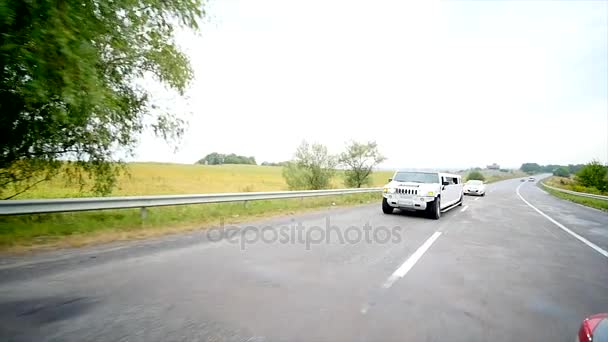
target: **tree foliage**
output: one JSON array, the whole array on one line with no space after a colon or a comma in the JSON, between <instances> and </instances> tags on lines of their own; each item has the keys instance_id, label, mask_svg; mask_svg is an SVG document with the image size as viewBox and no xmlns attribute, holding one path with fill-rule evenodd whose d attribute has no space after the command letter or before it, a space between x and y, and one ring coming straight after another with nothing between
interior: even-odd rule
<instances>
[{"instance_id":1,"label":"tree foliage","mask_svg":"<svg viewBox=\"0 0 608 342\"><path fill-rule=\"evenodd\" d=\"M288 185L289 189L296 190L296 189L315 190L329 188L332 178L335 174L335 168L337 165L337 158L329 153L326 147L320 144L310 144L304 141L298 148L292 161L287 162L283 169L282 173Z\"/></svg>"},{"instance_id":2,"label":"tree foliage","mask_svg":"<svg viewBox=\"0 0 608 342\"><path fill-rule=\"evenodd\" d=\"M568 177L570 176L570 172L568 168L563 166L557 168L553 171L553 175L555 176L564 177Z\"/></svg>"},{"instance_id":3,"label":"tree foliage","mask_svg":"<svg viewBox=\"0 0 608 342\"><path fill-rule=\"evenodd\" d=\"M485 179L485 178L481 172L477 171L470 171L466 178L468 180L479 180L484 181Z\"/></svg>"},{"instance_id":4,"label":"tree foliage","mask_svg":"<svg viewBox=\"0 0 608 342\"><path fill-rule=\"evenodd\" d=\"M521 171L531 174L544 172L549 173L555 173L558 169L562 168L566 170L569 174L573 174L578 172L582 168L586 165L582 164L578 164L560 165L556 164L540 165L536 163L524 163L520 168ZM559 172L564 173L564 170L560 170Z\"/></svg>"},{"instance_id":5,"label":"tree foliage","mask_svg":"<svg viewBox=\"0 0 608 342\"><path fill-rule=\"evenodd\" d=\"M542 169L540 165L536 163L525 163L521 165L520 170L526 173L532 174L535 173L541 172Z\"/></svg>"},{"instance_id":6,"label":"tree foliage","mask_svg":"<svg viewBox=\"0 0 608 342\"><path fill-rule=\"evenodd\" d=\"M373 168L382 162L387 159L379 152L376 142L366 142L368 143L350 142L346 147L346 151L340 154L339 161L346 167L345 174L345 186L350 187L359 188L363 185L369 184L371 179L370 177L373 171Z\"/></svg>"},{"instance_id":7,"label":"tree foliage","mask_svg":"<svg viewBox=\"0 0 608 342\"><path fill-rule=\"evenodd\" d=\"M570 174L575 174L579 172L585 165L583 164L569 164L567 167L569 171Z\"/></svg>"},{"instance_id":8,"label":"tree foliage","mask_svg":"<svg viewBox=\"0 0 608 342\"><path fill-rule=\"evenodd\" d=\"M229 154L222 154L213 152L196 162L198 164L214 165L229 164L240 164L257 165L254 157L252 156L249 157L237 155L233 153Z\"/></svg>"},{"instance_id":9,"label":"tree foliage","mask_svg":"<svg viewBox=\"0 0 608 342\"><path fill-rule=\"evenodd\" d=\"M608 171L608 167L603 165L597 161L592 161L579 170L579 171L576 175L576 179L581 185L589 187L594 187L601 191L608 190L608 182L607 177Z\"/></svg>"},{"instance_id":10,"label":"tree foliage","mask_svg":"<svg viewBox=\"0 0 608 342\"><path fill-rule=\"evenodd\" d=\"M96 192L108 193L115 181L118 164L117 152L124 156L132 152L139 134L147 128L169 141L180 136L182 132L182 122L172 112L155 109L149 93L137 83L144 79L155 78L167 87L182 95L193 75L187 58L175 45L172 37L176 27L197 28L197 21L204 15L200 0L127 0L117 1L67 0L56 1L46 0L28 1L0 0L0 144L2 148L0 156L0 191L4 193L10 191L19 192L36 182L50 178L69 161L67 169L82 180L82 171L94 179Z\"/></svg>"}]
</instances>

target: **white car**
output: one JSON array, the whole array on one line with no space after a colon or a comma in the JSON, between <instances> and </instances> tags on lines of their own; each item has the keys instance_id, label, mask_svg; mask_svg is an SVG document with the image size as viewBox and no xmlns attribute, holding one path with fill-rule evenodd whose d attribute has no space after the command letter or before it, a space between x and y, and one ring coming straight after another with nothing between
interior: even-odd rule
<instances>
[{"instance_id":1,"label":"white car","mask_svg":"<svg viewBox=\"0 0 608 342\"><path fill-rule=\"evenodd\" d=\"M463 187L460 175L434 172L419 172L397 171L394 175L384 187L383 192L382 209L385 214L391 214L395 208L406 210L424 210L432 219L440 219L441 213L463 204Z\"/></svg>"},{"instance_id":2,"label":"white car","mask_svg":"<svg viewBox=\"0 0 608 342\"><path fill-rule=\"evenodd\" d=\"M485 196L486 191L486 187L482 180L469 180L464 184L463 191L465 195L474 195Z\"/></svg>"}]
</instances>

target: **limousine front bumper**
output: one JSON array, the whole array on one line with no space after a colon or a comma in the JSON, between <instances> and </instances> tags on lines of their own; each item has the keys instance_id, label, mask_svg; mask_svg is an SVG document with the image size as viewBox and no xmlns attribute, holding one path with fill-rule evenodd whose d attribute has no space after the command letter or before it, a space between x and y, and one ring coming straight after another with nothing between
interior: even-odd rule
<instances>
[{"instance_id":1,"label":"limousine front bumper","mask_svg":"<svg viewBox=\"0 0 608 342\"><path fill-rule=\"evenodd\" d=\"M431 196L412 196L396 194L385 194L384 196L391 207L410 210L425 210L427 207L427 203L431 202L435 200L435 198Z\"/></svg>"}]
</instances>

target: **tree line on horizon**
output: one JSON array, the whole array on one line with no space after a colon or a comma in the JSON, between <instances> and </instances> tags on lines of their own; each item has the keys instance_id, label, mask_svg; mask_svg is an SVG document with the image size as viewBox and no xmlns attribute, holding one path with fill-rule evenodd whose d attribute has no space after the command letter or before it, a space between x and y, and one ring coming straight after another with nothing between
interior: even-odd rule
<instances>
[{"instance_id":1,"label":"tree line on horizon","mask_svg":"<svg viewBox=\"0 0 608 342\"><path fill-rule=\"evenodd\" d=\"M573 176L574 180L582 186L595 188L601 191L608 191L608 166L601 163L598 161L594 160L586 164L553 165L554 164L542 166L536 163L523 163L520 169L524 172L531 174L545 172L551 172L554 176L565 177L569 177Z\"/></svg>"},{"instance_id":2,"label":"tree line on horizon","mask_svg":"<svg viewBox=\"0 0 608 342\"><path fill-rule=\"evenodd\" d=\"M540 173L559 173L555 175L567 177L571 174L575 174L583 168L586 164L576 164L560 165L556 164L540 165L537 163L523 163L519 169L524 172L529 174Z\"/></svg>"},{"instance_id":3,"label":"tree line on horizon","mask_svg":"<svg viewBox=\"0 0 608 342\"><path fill-rule=\"evenodd\" d=\"M234 164L257 165L255 158L252 156L249 157L245 156L237 155L233 153L227 154L223 154L215 152L208 154L203 158L197 161L195 164L210 165Z\"/></svg>"}]
</instances>

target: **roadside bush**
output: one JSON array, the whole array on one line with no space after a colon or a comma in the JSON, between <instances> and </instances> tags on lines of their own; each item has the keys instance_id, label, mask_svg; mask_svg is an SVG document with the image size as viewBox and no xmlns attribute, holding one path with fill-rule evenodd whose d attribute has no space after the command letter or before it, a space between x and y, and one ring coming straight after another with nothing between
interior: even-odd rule
<instances>
[{"instance_id":1,"label":"roadside bush","mask_svg":"<svg viewBox=\"0 0 608 342\"><path fill-rule=\"evenodd\" d=\"M592 161L583 167L576 175L576 179L581 185L589 187L594 187L601 191L608 189L608 183L607 179L608 167L601 164L597 161Z\"/></svg>"},{"instance_id":2,"label":"roadside bush","mask_svg":"<svg viewBox=\"0 0 608 342\"><path fill-rule=\"evenodd\" d=\"M466 180L479 180L484 181L485 179L485 178L481 172L477 171L472 171L467 175Z\"/></svg>"},{"instance_id":3,"label":"roadside bush","mask_svg":"<svg viewBox=\"0 0 608 342\"><path fill-rule=\"evenodd\" d=\"M309 145L305 140L297 149L294 159L285 165L282 173L290 190L312 190L325 189L329 187L333 176L335 175L335 168L337 164L337 158L329 154L327 149L324 145L316 144Z\"/></svg>"},{"instance_id":4,"label":"roadside bush","mask_svg":"<svg viewBox=\"0 0 608 342\"><path fill-rule=\"evenodd\" d=\"M254 192L254 186L250 184L251 185L246 185L246 186L241 188L241 192Z\"/></svg>"}]
</instances>

